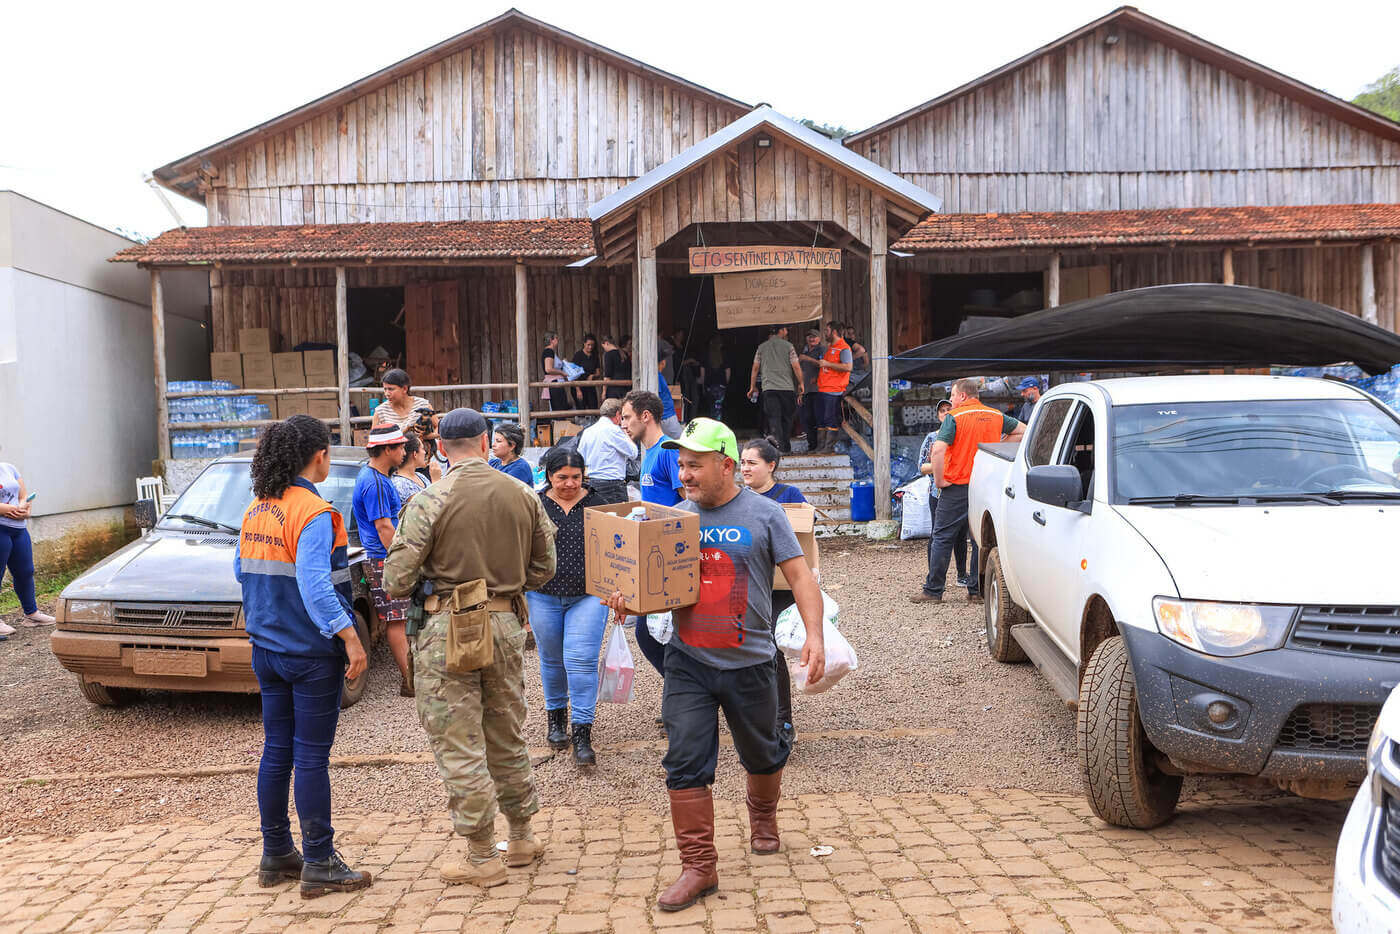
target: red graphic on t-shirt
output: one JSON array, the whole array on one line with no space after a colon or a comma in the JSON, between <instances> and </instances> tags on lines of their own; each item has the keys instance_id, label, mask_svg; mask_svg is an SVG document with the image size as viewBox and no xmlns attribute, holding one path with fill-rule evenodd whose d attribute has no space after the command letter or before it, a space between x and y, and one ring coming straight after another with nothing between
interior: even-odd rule
<instances>
[{"instance_id":1,"label":"red graphic on t-shirt","mask_svg":"<svg viewBox=\"0 0 1400 934\"><path fill-rule=\"evenodd\" d=\"M689 611L677 614L677 626L680 637L688 645L698 648L732 648L740 646L744 639L744 623L747 610L748 575L746 566L735 564L728 554L717 548L702 548L700 554L700 575L699 600Z\"/></svg>"}]
</instances>

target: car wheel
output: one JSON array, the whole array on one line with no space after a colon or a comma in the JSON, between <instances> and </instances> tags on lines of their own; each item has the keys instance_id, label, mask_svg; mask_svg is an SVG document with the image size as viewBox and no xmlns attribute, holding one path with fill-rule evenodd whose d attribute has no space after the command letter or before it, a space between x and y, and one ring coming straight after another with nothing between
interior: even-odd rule
<instances>
[{"instance_id":1,"label":"car wheel","mask_svg":"<svg viewBox=\"0 0 1400 934\"><path fill-rule=\"evenodd\" d=\"M341 709L349 708L360 700L364 693L367 686L369 670L368 665L365 670L358 678L345 680L342 692L341 703ZM368 624L360 612L356 611L354 615L355 619L355 630L368 657L372 652L372 646Z\"/></svg>"},{"instance_id":2,"label":"car wheel","mask_svg":"<svg viewBox=\"0 0 1400 934\"><path fill-rule=\"evenodd\" d=\"M84 698L92 704L108 707L115 707L122 706L136 699L140 693L137 689L106 686L98 683L86 681L80 677L80 690Z\"/></svg>"},{"instance_id":3,"label":"car wheel","mask_svg":"<svg viewBox=\"0 0 1400 934\"><path fill-rule=\"evenodd\" d=\"M988 551L983 585L985 633L989 652L994 660L1005 663L1027 662L1027 655L1011 634L1011 627L1031 621L1029 614L1010 600L1000 562L998 548L993 548Z\"/></svg>"},{"instance_id":4,"label":"car wheel","mask_svg":"<svg viewBox=\"0 0 1400 934\"><path fill-rule=\"evenodd\" d=\"M1163 823L1172 817L1181 794L1182 776L1165 774L1157 767L1157 752L1150 742L1140 721L1133 670L1122 637L1115 636L1102 642L1092 656L1084 675L1077 714L1077 745L1088 800L1095 814L1111 825L1145 830Z\"/></svg>"}]
</instances>

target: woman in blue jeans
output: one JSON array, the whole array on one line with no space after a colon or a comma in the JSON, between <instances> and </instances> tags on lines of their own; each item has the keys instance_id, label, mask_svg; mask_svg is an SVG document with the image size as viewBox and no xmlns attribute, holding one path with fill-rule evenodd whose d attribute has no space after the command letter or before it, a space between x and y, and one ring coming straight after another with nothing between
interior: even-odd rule
<instances>
[{"instance_id":1,"label":"woman in blue jeans","mask_svg":"<svg viewBox=\"0 0 1400 934\"><path fill-rule=\"evenodd\" d=\"M32 546L27 524L31 509L31 497L17 468L10 463L0 463L0 581L8 568L11 581L24 613L20 624L29 627L54 625L54 617L40 611L36 601ZM0 619L0 642L16 631Z\"/></svg>"},{"instance_id":2,"label":"woman in blue jeans","mask_svg":"<svg viewBox=\"0 0 1400 934\"><path fill-rule=\"evenodd\" d=\"M556 529L557 575L537 592L527 593L531 629L535 635L548 719L547 741L553 749L566 749L572 741L576 766L593 767L597 759L590 740L598 689L598 661L609 610L597 598L586 595L584 511L587 507L606 504L606 500L584 485L584 460L574 449L554 448L545 455L543 463L548 485L538 495Z\"/></svg>"},{"instance_id":3,"label":"woman in blue jeans","mask_svg":"<svg viewBox=\"0 0 1400 934\"><path fill-rule=\"evenodd\" d=\"M350 869L333 847L328 759L337 723L344 678L356 678L367 669L367 656L354 627L347 556L348 539L342 516L314 487L328 478L330 435L324 423L303 414L266 428L251 463L254 499L244 514L234 569L241 586L246 630L252 645L252 665L260 686L265 740L256 783L263 845L258 882L267 887L285 879L299 879L303 899L370 886L371 874ZM302 853L294 846L288 813L289 789L295 769L295 801L302 832Z\"/></svg>"}]
</instances>

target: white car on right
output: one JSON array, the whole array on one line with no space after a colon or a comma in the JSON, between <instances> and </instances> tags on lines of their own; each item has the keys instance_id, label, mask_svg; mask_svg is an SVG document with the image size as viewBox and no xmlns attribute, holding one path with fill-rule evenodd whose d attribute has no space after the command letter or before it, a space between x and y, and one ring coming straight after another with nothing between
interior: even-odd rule
<instances>
[{"instance_id":1,"label":"white car on right","mask_svg":"<svg viewBox=\"0 0 1400 934\"><path fill-rule=\"evenodd\" d=\"M1385 701L1367 752L1367 776L1352 803L1341 833L1336 856L1332 902L1333 923L1339 934L1377 934L1400 931L1400 688Z\"/></svg>"}]
</instances>

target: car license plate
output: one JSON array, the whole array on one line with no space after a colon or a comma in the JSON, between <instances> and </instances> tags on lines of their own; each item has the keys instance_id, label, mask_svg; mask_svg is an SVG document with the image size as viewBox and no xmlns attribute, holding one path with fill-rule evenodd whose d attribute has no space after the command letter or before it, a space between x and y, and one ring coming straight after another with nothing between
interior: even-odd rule
<instances>
[{"instance_id":1,"label":"car license plate","mask_svg":"<svg viewBox=\"0 0 1400 934\"><path fill-rule=\"evenodd\" d=\"M133 672L138 675L153 675L199 677L205 677L207 673L207 664L206 653L202 651L188 651L141 649L134 649L133 654Z\"/></svg>"}]
</instances>

